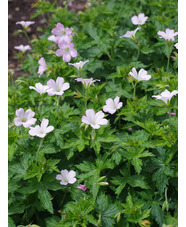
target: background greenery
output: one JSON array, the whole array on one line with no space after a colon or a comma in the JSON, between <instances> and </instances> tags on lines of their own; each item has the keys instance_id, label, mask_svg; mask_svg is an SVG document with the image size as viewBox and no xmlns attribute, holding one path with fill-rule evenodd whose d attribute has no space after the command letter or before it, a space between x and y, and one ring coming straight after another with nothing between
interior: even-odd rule
<instances>
[{"instance_id":1,"label":"background greenery","mask_svg":"<svg viewBox=\"0 0 186 227\"><path fill-rule=\"evenodd\" d=\"M75 14L69 11L67 6L62 8L48 2L39 0L34 6L37 10L31 19L37 21L37 17L41 15L48 18L48 24L42 35L36 39L31 40L32 49L27 55L20 67L30 74L26 77L21 76L14 82L9 74L9 151L8 155L9 163L9 227L25 226L31 223L44 227L81 226L144 226L142 221L147 220L154 226L177 226L178 209L177 202L177 157L177 96L173 97L169 108L161 101L153 99L151 95L156 95L167 89L171 91L177 89L177 51L172 44L172 49L169 69L167 72L167 58L169 54L165 40L158 38L157 32L169 28L177 31L178 27L177 8L177 1L171 0L162 0L152 1L148 0L132 1L113 0L93 1L91 7L82 12ZM96 112L101 110L107 99L119 96L124 106L114 115L105 114L110 123L98 129L94 139L92 135L92 128L81 126L81 118L85 113L83 88L81 83L77 83L74 78L80 74L75 68L62 61L61 57L56 56L57 45L46 39L51 35L51 31L58 22L72 29L74 33L73 42L79 55L70 62L90 59L83 69L82 76L101 80L90 87L87 94L88 108L93 108ZM37 123L41 122L42 118L47 118L54 127L54 131L48 134L39 153L39 162L36 164L36 153L41 139L28 135L28 129L16 127L13 123L15 112L18 108L31 109L36 113ZM63 77L65 81L70 83L70 88L60 98L60 106L57 111L57 100L55 96L51 97L45 94L41 97L38 93L28 88L39 81L44 85L50 79L55 79L59 76ZM139 69L144 68L153 77L148 81L143 81L138 84L135 98L133 94L133 88L128 76L133 66ZM137 43L127 38L118 37L136 28L131 21L131 17L143 13L149 17L147 21L136 34ZM61 169L74 170L78 180L75 184L68 186L62 186L55 178ZM38 60L43 56L49 68L39 79L38 75ZM78 183L85 183L88 190L84 192L77 188ZM109 181L109 186L100 186L99 181ZM176 116L170 116L166 113L171 110L175 112ZM138 59L138 46L140 51ZM105 179L100 180L103 175Z\"/></svg>"}]
</instances>

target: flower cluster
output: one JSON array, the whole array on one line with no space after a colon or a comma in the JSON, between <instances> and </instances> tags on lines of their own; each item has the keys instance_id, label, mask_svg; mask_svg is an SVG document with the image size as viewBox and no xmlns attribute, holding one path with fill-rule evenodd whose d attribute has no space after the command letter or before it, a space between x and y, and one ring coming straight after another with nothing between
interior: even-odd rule
<instances>
[{"instance_id":1,"label":"flower cluster","mask_svg":"<svg viewBox=\"0 0 186 227\"><path fill-rule=\"evenodd\" d=\"M56 52L56 54L59 58L61 55L64 62L69 62L71 59L71 57L75 57L77 56L77 52L74 48L74 44L72 43L72 39L73 33L71 29L67 27L66 29L63 24L59 23L58 22L56 26L53 30L52 28L52 33L53 35L48 38L48 39L57 43L59 48Z\"/></svg>"},{"instance_id":2,"label":"flower cluster","mask_svg":"<svg viewBox=\"0 0 186 227\"><path fill-rule=\"evenodd\" d=\"M16 22L16 24L18 24L22 25L23 29L24 27L24 29L26 33L27 28L31 25L35 23L34 21L19 21L21 22ZM29 46L31 45L25 45L25 46L21 44L21 45L18 46L14 46L14 48L24 53L25 51L33 49Z\"/></svg>"},{"instance_id":3,"label":"flower cluster","mask_svg":"<svg viewBox=\"0 0 186 227\"><path fill-rule=\"evenodd\" d=\"M47 92L49 96L60 95L62 95L63 94L65 90L69 89L70 86L69 83L65 83L63 78L62 77L58 77L55 82L53 79L49 79L47 83L47 85L42 85L41 83L37 83L36 82L35 87L31 86L29 86L29 88L34 90L41 94L43 94Z\"/></svg>"},{"instance_id":4,"label":"flower cluster","mask_svg":"<svg viewBox=\"0 0 186 227\"><path fill-rule=\"evenodd\" d=\"M131 18L132 23L135 25L140 25L140 26L144 24L145 24L145 23L148 18L144 13L140 13L137 17L136 15ZM120 36L120 38L127 37L125 38L130 38L134 40L135 40L135 36L136 32L141 28L139 27L138 26L135 30L131 31L127 31L124 35Z\"/></svg>"}]
</instances>

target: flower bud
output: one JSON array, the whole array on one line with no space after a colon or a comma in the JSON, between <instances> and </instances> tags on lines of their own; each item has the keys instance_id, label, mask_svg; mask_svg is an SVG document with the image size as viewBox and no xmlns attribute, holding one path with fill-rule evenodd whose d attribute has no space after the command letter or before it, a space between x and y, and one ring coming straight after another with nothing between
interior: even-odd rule
<instances>
[{"instance_id":1,"label":"flower bud","mask_svg":"<svg viewBox=\"0 0 186 227\"><path fill-rule=\"evenodd\" d=\"M169 209L169 205L167 201L166 200L163 204L162 209L163 212L166 208L167 213Z\"/></svg>"},{"instance_id":2,"label":"flower bud","mask_svg":"<svg viewBox=\"0 0 186 227\"><path fill-rule=\"evenodd\" d=\"M107 177L105 176L103 176L99 178L98 181L99 182Z\"/></svg>"},{"instance_id":3,"label":"flower bud","mask_svg":"<svg viewBox=\"0 0 186 227\"><path fill-rule=\"evenodd\" d=\"M107 182L99 182L98 184L101 186L106 186L110 184Z\"/></svg>"},{"instance_id":4,"label":"flower bud","mask_svg":"<svg viewBox=\"0 0 186 227\"><path fill-rule=\"evenodd\" d=\"M114 218L115 219L116 217L117 223L119 223L121 216L121 212L120 212L116 214Z\"/></svg>"}]
</instances>

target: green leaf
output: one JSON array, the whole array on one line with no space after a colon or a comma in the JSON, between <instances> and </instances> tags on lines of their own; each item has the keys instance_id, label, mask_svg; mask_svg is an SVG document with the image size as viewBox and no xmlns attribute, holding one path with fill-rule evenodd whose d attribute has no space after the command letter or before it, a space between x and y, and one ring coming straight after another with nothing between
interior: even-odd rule
<instances>
[{"instance_id":1,"label":"green leaf","mask_svg":"<svg viewBox=\"0 0 186 227\"><path fill-rule=\"evenodd\" d=\"M14 223L13 219L10 217L8 217L8 227L16 227L16 225Z\"/></svg>"},{"instance_id":2,"label":"green leaf","mask_svg":"<svg viewBox=\"0 0 186 227\"><path fill-rule=\"evenodd\" d=\"M57 225L59 223L60 219L58 216L51 216L53 217L49 217L45 219L46 225L46 227L53 227Z\"/></svg>"},{"instance_id":3,"label":"green leaf","mask_svg":"<svg viewBox=\"0 0 186 227\"><path fill-rule=\"evenodd\" d=\"M134 167L136 172L139 174L140 174L142 167L143 163L142 165L142 161L143 160L139 159L139 157L134 157L131 162Z\"/></svg>"},{"instance_id":4,"label":"green leaf","mask_svg":"<svg viewBox=\"0 0 186 227\"><path fill-rule=\"evenodd\" d=\"M101 211L101 220L104 227L109 226L107 227L112 227L115 223L114 216L115 218L116 212L117 214L120 210L121 209L119 205L118 207L118 204L109 204L109 200L107 195L103 194L101 194L97 199L96 204L97 202L97 210L100 211Z\"/></svg>"},{"instance_id":5,"label":"green leaf","mask_svg":"<svg viewBox=\"0 0 186 227\"><path fill-rule=\"evenodd\" d=\"M127 183L128 181L128 185L129 183L131 187L139 187L143 189L148 189L150 188L145 180L145 177L142 175L134 175L129 177Z\"/></svg>"},{"instance_id":6,"label":"green leaf","mask_svg":"<svg viewBox=\"0 0 186 227\"><path fill-rule=\"evenodd\" d=\"M19 214L23 213L28 206L29 205L22 204L21 201L17 201L12 204L11 205L8 210L8 214L11 215L15 214Z\"/></svg>"},{"instance_id":7,"label":"green leaf","mask_svg":"<svg viewBox=\"0 0 186 227\"><path fill-rule=\"evenodd\" d=\"M45 144L40 150L39 152L42 153L49 154L53 154L59 152L59 149L57 149L53 146L49 144Z\"/></svg>"},{"instance_id":8,"label":"green leaf","mask_svg":"<svg viewBox=\"0 0 186 227\"><path fill-rule=\"evenodd\" d=\"M160 227L163 223L163 219L164 220L163 216L163 212L159 205L157 203L153 203L152 205L151 212L152 216L154 217L156 221L159 225Z\"/></svg>"},{"instance_id":9,"label":"green leaf","mask_svg":"<svg viewBox=\"0 0 186 227\"><path fill-rule=\"evenodd\" d=\"M49 212L53 214L53 206L51 200L53 199L52 197L46 188L41 188L40 190L39 188L38 194L38 198L39 198L41 202L41 206L45 209L49 211Z\"/></svg>"}]
</instances>

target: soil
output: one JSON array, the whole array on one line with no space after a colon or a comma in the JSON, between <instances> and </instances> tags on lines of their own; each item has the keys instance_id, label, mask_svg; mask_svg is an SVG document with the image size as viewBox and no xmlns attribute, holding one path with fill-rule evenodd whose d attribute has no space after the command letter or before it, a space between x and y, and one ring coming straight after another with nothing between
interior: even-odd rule
<instances>
[{"instance_id":1,"label":"soil","mask_svg":"<svg viewBox=\"0 0 186 227\"><path fill-rule=\"evenodd\" d=\"M22 44L24 45L28 45L28 43L27 39L24 34L21 33L17 34L17 30L21 29L23 27L20 25L16 25L16 22L21 21L28 21L32 20L30 18L34 13L36 9L32 7L32 3L33 4L37 2L37 0L8 0L8 65L9 73L13 73L13 78L15 79L21 75L24 75L24 72L21 71L18 59L16 56L17 51L14 48L14 46L18 46ZM29 27L27 31L29 38L31 39L41 34L41 32L39 32L40 27L44 28L47 24L47 21L44 20L43 17L39 16L38 18L37 16L37 23L34 24ZM85 8L87 3L87 0L73 0L72 2L72 6L69 7L69 10L76 12ZM63 6L63 1L65 0L58 0L58 4L59 6ZM50 2L54 2L54 0L50 0Z\"/></svg>"}]
</instances>

